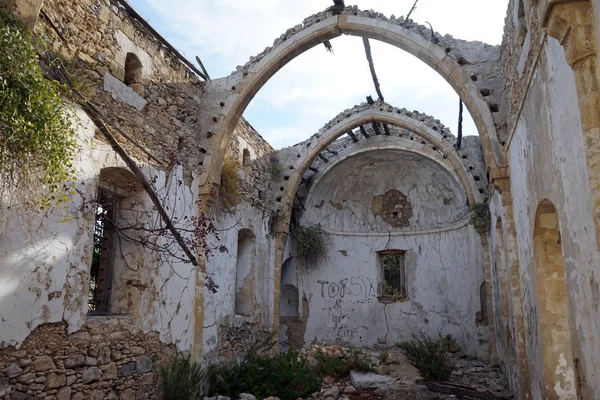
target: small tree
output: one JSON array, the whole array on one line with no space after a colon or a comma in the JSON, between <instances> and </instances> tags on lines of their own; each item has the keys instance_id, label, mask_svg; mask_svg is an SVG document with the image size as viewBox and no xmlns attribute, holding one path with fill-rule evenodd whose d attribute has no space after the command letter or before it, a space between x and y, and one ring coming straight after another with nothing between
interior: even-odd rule
<instances>
[{"instance_id":1,"label":"small tree","mask_svg":"<svg viewBox=\"0 0 600 400\"><path fill-rule=\"evenodd\" d=\"M324 230L320 224L316 224L308 227L297 227L293 233L295 241L296 256L301 265L308 267L313 267L318 266L325 262L329 259L332 242L328 233Z\"/></svg>"}]
</instances>

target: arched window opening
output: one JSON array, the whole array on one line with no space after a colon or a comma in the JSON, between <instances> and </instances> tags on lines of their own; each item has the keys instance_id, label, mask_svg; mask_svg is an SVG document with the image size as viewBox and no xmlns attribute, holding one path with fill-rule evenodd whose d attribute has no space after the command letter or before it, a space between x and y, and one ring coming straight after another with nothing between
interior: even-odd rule
<instances>
[{"instance_id":1,"label":"arched window opening","mask_svg":"<svg viewBox=\"0 0 600 400\"><path fill-rule=\"evenodd\" d=\"M574 363L569 323L569 310L568 297L561 241L561 235L557 211L553 204L545 199L539 206L536 215L534 235L534 252L538 297L539 317L534 320L539 326L529 328L535 335L539 335L542 349L543 366L545 378L544 397L549 399L568 398L578 399L576 380L577 371Z\"/></svg>"},{"instance_id":2,"label":"arched window opening","mask_svg":"<svg viewBox=\"0 0 600 400\"><path fill-rule=\"evenodd\" d=\"M280 317L297 317L299 314L299 291L297 287L293 285L287 284L282 287L281 291L280 300Z\"/></svg>"},{"instance_id":3,"label":"arched window opening","mask_svg":"<svg viewBox=\"0 0 600 400\"><path fill-rule=\"evenodd\" d=\"M124 199L131 196L136 187L136 179L129 171L119 168L106 168L101 171L95 206L95 218L93 238L94 243L90 273L90 282L88 296L88 313L92 315L101 315L110 314L119 300L115 296L114 288L121 286L113 281L113 277L124 278L121 273L115 273L116 258L118 258L118 232L120 228L121 210L121 204Z\"/></svg>"},{"instance_id":4,"label":"arched window opening","mask_svg":"<svg viewBox=\"0 0 600 400\"><path fill-rule=\"evenodd\" d=\"M124 83L137 93L143 97L145 91L144 86L142 82L143 70L142 64L139 59L136 55L132 53L128 53L126 57L125 66L125 74Z\"/></svg>"},{"instance_id":5,"label":"arched window opening","mask_svg":"<svg viewBox=\"0 0 600 400\"><path fill-rule=\"evenodd\" d=\"M249 149L245 148L243 151L243 167L246 168L246 167L250 167L251 159L251 155Z\"/></svg>"},{"instance_id":6,"label":"arched window opening","mask_svg":"<svg viewBox=\"0 0 600 400\"><path fill-rule=\"evenodd\" d=\"M253 314L255 303L255 268L254 264L255 256L255 236L249 229L243 229L238 232L238 246L237 251L236 276L235 311L236 315L249 316Z\"/></svg>"}]
</instances>

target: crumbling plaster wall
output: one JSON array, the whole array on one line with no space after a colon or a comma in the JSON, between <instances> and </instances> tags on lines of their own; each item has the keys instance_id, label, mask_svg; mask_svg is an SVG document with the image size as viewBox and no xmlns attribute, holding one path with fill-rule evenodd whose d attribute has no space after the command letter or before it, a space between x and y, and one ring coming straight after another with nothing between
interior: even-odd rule
<instances>
[{"instance_id":1,"label":"crumbling plaster wall","mask_svg":"<svg viewBox=\"0 0 600 400\"><path fill-rule=\"evenodd\" d=\"M597 347L599 331L598 302L600 295L598 286L597 269L600 260L596 249L585 148L573 71L566 62L563 48L554 38L546 38L543 42L536 4L527 4L528 35L539 40L524 41L526 47L520 52L510 48L515 39L515 2L510 3L505 37L504 52L506 88L510 110L509 130L512 134L508 151L511 176L511 190L513 199L523 297L532 393L534 400L544 397L544 371L539 321L539 304L533 239L536 210L543 199L549 199L558 210L569 306L569 317L574 356L579 371L556 371L561 374L577 376L590 391L600 386L600 354Z\"/></svg>"},{"instance_id":2,"label":"crumbling plaster wall","mask_svg":"<svg viewBox=\"0 0 600 400\"><path fill-rule=\"evenodd\" d=\"M76 160L77 176L75 199L62 209L57 209L42 217L20 210L2 210L2 219L5 223L2 233L2 282L0 343L4 346L20 346L32 330L42 324L65 321L69 334L85 326L89 285L89 271L92 262L96 196L100 170L110 167L124 167L123 163L108 145L94 139L95 127L83 112L76 114L79 120L78 135L82 147ZM192 308L194 293L194 266L175 261L162 264L152 252L141 248L127 254L127 264L136 274L140 283L127 289L135 293L138 303L130 311L135 327L147 332L156 331L165 342L177 344L182 351L190 348L192 333L190 327L193 316ZM182 167L176 167L170 172L158 171L146 165L142 167L148 179L156 179L155 187L174 218L186 216L190 218L196 215L197 186L168 184L183 179ZM149 214L147 224L159 217L146 194L136 194L139 199L138 209ZM120 298L129 294L114 292L113 297L117 304ZM67 214L72 221L60 222Z\"/></svg>"},{"instance_id":3,"label":"crumbling plaster wall","mask_svg":"<svg viewBox=\"0 0 600 400\"><path fill-rule=\"evenodd\" d=\"M281 278L299 288L300 299L306 296L309 305L306 330L305 344L315 340L325 342L339 341L359 345L371 345L379 341L390 344L411 338L412 333L423 331L431 335L450 334L456 337L464 350L474 355L478 353L478 337L475 320L478 309L478 286L476 282L481 279L482 254L479 236L463 215L449 213L438 219L421 211L434 206L438 213L445 208L462 209L466 203L465 193L450 173L425 157L396 150L382 150L360 154L338 163L316 178L305 205L307 210L298 222L304 226L319 222L331 235L333 244L330 259L321 266L301 267L292 258L290 270ZM388 249L406 250L408 296L407 300L387 301L378 299L378 289L381 279L378 269L377 252ZM375 217L370 209L372 197L394 188L407 195L415 214L409 227L395 228ZM450 193L455 197L444 205L444 199ZM289 255L294 255L293 244ZM350 218L342 217L345 212Z\"/></svg>"}]
</instances>

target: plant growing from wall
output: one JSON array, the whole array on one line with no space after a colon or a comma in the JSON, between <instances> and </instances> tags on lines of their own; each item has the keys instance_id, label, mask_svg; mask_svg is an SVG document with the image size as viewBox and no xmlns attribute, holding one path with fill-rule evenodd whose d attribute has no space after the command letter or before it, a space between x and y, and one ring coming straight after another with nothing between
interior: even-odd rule
<instances>
[{"instance_id":1,"label":"plant growing from wall","mask_svg":"<svg viewBox=\"0 0 600 400\"><path fill-rule=\"evenodd\" d=\"M448 360L450 353L457 345L455 339L451 335L443 336L440 334L439 340L435 340L424 334L413 335L413 340L399 343L396 345L403 350L411 364L421 371L425 378L440 381L446 380L450 376L451 370Z\"/></svg>"},{"instance_id":2,"label":"plant growing from wall","mask_svg":"<svg viewBox=\"0 0 600 400\"><path fill-rule=\"evenodd\" d=\"M270 168L271 176L273 180L279 180L282 176L285 170L284 166L280 163L275 153L272 153L270 157Z\"/></svg>"},{"instance_id":3,"label":"plant growing from wall","mask_svg":"<svg viewBox=\"0 0 600 400\"><path fill-rule=\"evenodd\" d=\"M240 182L238 172L238 167L234 161L230 158L226 157L223 165L219 190L219 196L221 204L225 210L231 212L238 205L241 198L240 187Z\"/></svg>"},{"instance_id":4,"label":"plant growing from wall","mask_svg":"<svg viewBox=\"0 0 600 400\"><path fill-rule=\"evenodd\" d=\"M23 24L19 22L5 6L0 5L0 87L0 140L2 144L0 151L0 187L1 193L9 203L18 201L21 206L36 206L43 210L53 205L67 202L71 196L75 172L72 163L77 146L74 128L68 116L69 109L61 96L66 90L65 86L47 78L39 63L31 34ZM12 198L17 192L24 197Z\"/></svg>"},{"instance_id":5,"label":"plant growing from wall","mask_svg":"<svg viewBox=\"0 0 600 400\"><path fill-rule=\"evenodd\" d=\"M305 267L316 267L321 265L329 259L332 241L328 233L324 230L320 224L316 224L306 227L298 227L293 231L293 235L296 255L299 264Z\"/></svg>"},{"instance_id":6,"label":"plant growing from wall","mask_svg":"<svg viewBox=\"0 0 600 400\"><path fill-rule=\"evenodd\" d=\"M169 363L160 367L160 375L162 380L163 392L163 400L191 400L200 399L202 395L205 382L205 374L200 365L191 360L190 356L186 356L178 354L173 357Z\"/></svg>"},{"instance_id":7,"label":"plant growing from wall","mask_svg":"<svg viewBox=\"0 0 600 400\"><path fill-rule=\"evenodd\" d=\"M470 207L471 215L471 220L474 225L476 230L481 234L490 232L491 226L491 216L488 203L475 203Z\"/></svg>"}]
</instances>

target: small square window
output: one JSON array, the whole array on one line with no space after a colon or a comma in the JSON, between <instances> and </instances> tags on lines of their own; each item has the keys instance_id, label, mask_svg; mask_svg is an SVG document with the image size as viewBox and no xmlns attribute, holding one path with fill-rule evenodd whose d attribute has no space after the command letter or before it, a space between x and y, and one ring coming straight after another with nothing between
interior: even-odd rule
<instances>
[{"instance_id":1,"label":"small square window","mask_svg":"<svg viewBox=\"0 0 600 400\"><path fill-rule=\"evenodd\" d=\"M387 251L379 253L379 257L382 275L380 296L384 297L405 298L407 295L405 272L404 252L397 250L395 251Z\"/></svg>"}]
</instances>

